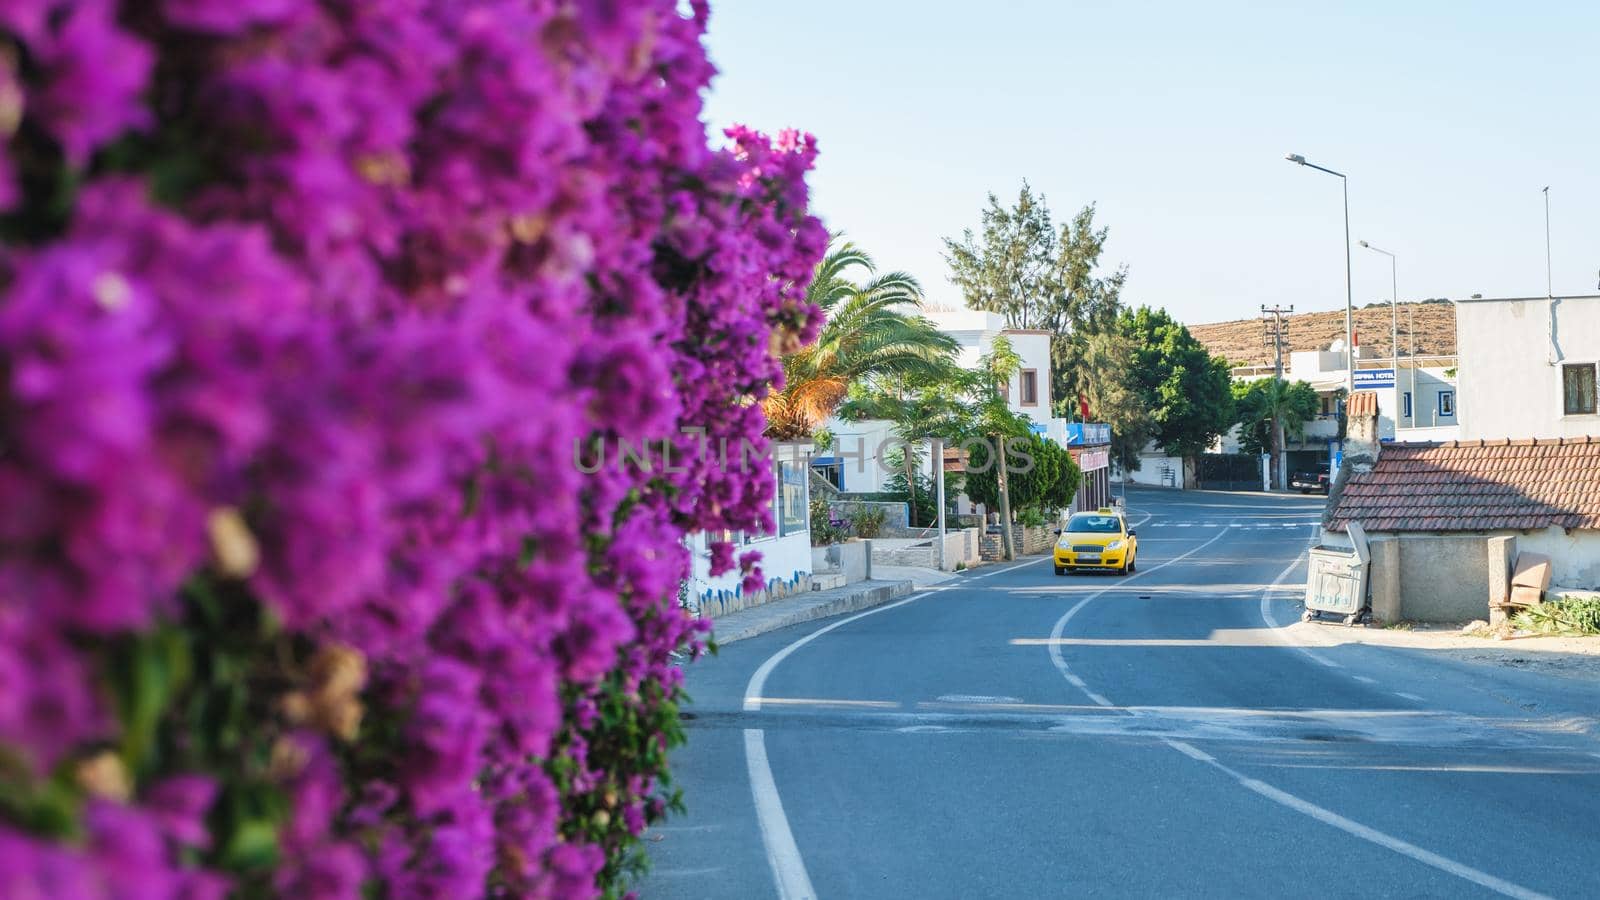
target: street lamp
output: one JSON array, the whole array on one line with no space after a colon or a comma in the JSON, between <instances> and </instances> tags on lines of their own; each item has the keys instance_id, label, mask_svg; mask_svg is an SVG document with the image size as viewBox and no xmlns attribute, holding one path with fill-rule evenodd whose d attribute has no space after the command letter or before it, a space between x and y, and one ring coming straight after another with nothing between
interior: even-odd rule
<instances>
[{"instance_id":1,"label":"street lamp","mask_svg":"<svg viewBox=\"0 0 1600 900\"><path fill-rule=\"evenodd\" d=\"M1396 413L1395 424L1397 435L1400 427L1400 411L1398 384L1398 341L1397 336L1398 328L1397 305L1397 264L1395 254L1372 245L1361 239L1360 246L1390 257L1392 285L1391 296L1392 330L1391 342L1394 374L1395 409ZM1415 359L1412 363L1414 384L1414 375Z\"/></svg>"},{"instance_id":2,"label":"street lamp","mask_svg":"<svg viewBox=\"0 0 1600 900\"><path fill-rule=\"evenodd\" d=\"M1353 307L1351 287L1351 258L1349 234L1348 195L1348 181L1344 174L1309 162L1300 154L1287 154L1286 159L1301 166L1317 170L1340 178L1343 186L1345 227L1347 304L1346 311L1347 394L1347 402L1354 389Z\"/></svg>"}]
</instances>

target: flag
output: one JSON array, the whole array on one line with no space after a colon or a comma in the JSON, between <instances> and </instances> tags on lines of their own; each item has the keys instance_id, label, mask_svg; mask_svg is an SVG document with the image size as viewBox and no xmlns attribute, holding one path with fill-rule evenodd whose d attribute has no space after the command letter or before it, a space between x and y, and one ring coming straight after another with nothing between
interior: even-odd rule
<instances>
[{"instance_id":1,"label":"flag","mask_svg":"<svg viewBox=\"0 0 1600 900\"><path fill-rule=\"evenodd\" d=\"M1080 413L1080 421L1087 423L1089 416L1089 409L1087 401L1083 393L1079 391L1078 398Z\"/></svg>"}]
</instances>

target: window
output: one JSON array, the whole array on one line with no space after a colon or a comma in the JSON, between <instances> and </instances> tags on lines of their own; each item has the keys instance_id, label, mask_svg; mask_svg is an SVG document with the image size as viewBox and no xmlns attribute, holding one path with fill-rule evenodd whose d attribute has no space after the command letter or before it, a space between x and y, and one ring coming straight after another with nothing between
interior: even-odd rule
<instances>
[{"instance_id":1,"label":"window","mask_svg":"<svg viewBox=\"0 0 1600 900\"><path fill-rule=\"evenodd\" d=\"M1440 391L1438 394L1438 411L1440 416L1454 416L1453 400L1454 391Z\"/></svg>"},{"instance_id":2,"label":"window","mask_svg":"<svg viewBox=\"0 0 1600 900\"><path fill-rule=\"evenodd\" d=\"M1563 380L1564 414L1569 415L1596 414L1597 410L1596 364L1563 365Z\"/></svg>"},{"instance_id":3,"label":"window","mask_svg":"<svg viewBox=\"0 0 1600 900\"><path fill-rule=\"evenodd\" d=\"M785 536L805 531L809 526L807 499L807 480L809 468L802 460L779 461L779 483L776 497L779 534Z\"/></svg>"},{"instance_id":4,"label":"window","mask_svg":"<svg viewBox=\"0 0 1600 900\"><path fill-rule=\"evenodd\" d=\"M1080 513L1071 517L1064 529L1064 533L1096 533L1117 534L1121 532L1121 524L1118 517L1087 513Z\"/></svg>"},{"instance_id":5,"label":"window","mask_svg":"<svg viewBox=\"0 0 1600 900\"><path fill-rule=\"evenodd\" d=\"M1408 391L1403 393L1403 417L1409 419L1413 417L1412 406L1412 393Z\"/></svg>"},{"instance_id":6,"label":"window","mask_svg":"<svg viewBox=\"0 0 1600 900\"><path fill-rule=\"evenodd\" d=\"M1026 369L1021 371L1020 382L1021 405L1030 406L1038 405L1037 374L1036 370Z\"/></svg>"}]
</instances>

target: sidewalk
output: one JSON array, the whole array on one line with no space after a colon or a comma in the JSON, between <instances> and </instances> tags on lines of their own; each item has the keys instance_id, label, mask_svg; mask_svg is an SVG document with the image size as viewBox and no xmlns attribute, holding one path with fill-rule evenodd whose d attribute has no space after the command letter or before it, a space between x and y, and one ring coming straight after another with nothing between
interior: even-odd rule
<instances>
[{"instance_id":1,"label":"sidewalk","mask_svg":"<svg viewBox=\"0 0 1600 900\"><path fill-rule=\"evenodd\" d=\"M1461 662L1518 669L1535 673L1591 681L1600 680L1600 637L1527 635L1498 640L1463 633L1457 625L1417 625L1410 628L1348 627L1326 623L1295 622L1284 629L1295 641L1309 645L1329 647L1352 643L1397 648L1439 651L1442 658Z\"/></svg>"},{"instance_id":2,"label":"sidewalk","mask_svg":"<svg viewBox=\"0 0 1600 900\"><path fill-rule=\"evenodd\" d=\"M726 644L799 623L879 606L910 595L915 588L911 579L890 580L879 576L871 580L854 583L835 589L798 594L726 614L713 620L713 637L717 644Z\"/></svg>"},{"instance_id":3,"label":"sidewalk","mask_svg":"<svg viewBox=\"0 0 1600 900\"><path fill-rule=\"evenodd\" d=\"M917 590L942 583L957 577L958 573L941 571L930 567L874 564L872 571L875 579L891 581L910 581Z\"/></svg>"}]
</instances>

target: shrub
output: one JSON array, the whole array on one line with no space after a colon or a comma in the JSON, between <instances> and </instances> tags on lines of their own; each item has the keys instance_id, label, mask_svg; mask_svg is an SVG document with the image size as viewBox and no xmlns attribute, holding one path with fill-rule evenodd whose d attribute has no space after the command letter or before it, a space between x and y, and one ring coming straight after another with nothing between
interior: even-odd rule
<instances>
[{"instance_id":1,"label":"shrub","mask_svg":"<svg viewBox=\"0 0 1600 900\"><path fill-rule=\"evenodd\" d=\"M1045 526L1049 521L1043 513L1037 509L1029 507L1021 510L1017 515L1017 521L1023 526L1036 528Z\"/></svg>"},{"instance_id":2,"label":"shrub","mask_svg":"<svg viewBox=\"0 0 1600 900\"><path fill-rule=\"evenodd\" d=\"M1542 633L1584 635L1600 635L1600 596L1586 596L1560 600L1553 600L1531 606L1519 611L1514 622L1516 627Z\"/></svg>"},{"instance_id":3,"label":"shrub","mask_svg":"<svg viewBox=\"0 0 1600 900\"><path fill-rule=\"evenodd\" d=\"M848 523L835 524L830 505L826 499L813 498L809 504L810 536L812 546L825 546L843 541L851 535Z\"/></svg>"},{"instance_id":4,"label":"shrub","mask_svg":"<svg viewBox=\"0 0 1600 900\"><path fill-rule=\"evenodd\" d=\"M621 890L645 825L677 802L666 771L682 688L673 653L699 649L697 626L672 598L690 566L681 538L689 530L771 530L772 474L763 467L716 466L698 447L763 443L759 398L781 371L773 354L810 338L817 323L802 294L828 235L805 211L810 139L730 130L731 150L708 150L699 101L713 71L704 54L705 5L656 0L599 4L149 0L19 0L0 8L0 618L0 896L185 895L585 896ZM671 442L672 467L589 466L620 440ZM719 543L716 566L762 575Z\"/></svg>"},{"instance_id":5,"label":"shrub","mask_svg":"<svg viewBox=\"0 0 1600 900\"><path fill-rule=\"evenodd\" d=\"M879 507L859 506L850 514L851 528L855 535L864 539L876 538L881 532L887 517L887 511Z\"/></svg>"},{"instance_id":6,"label":"shrub","mask_svg":"<svg viewBox=\"0 0 1600 900\"><path fill-rule=\"evenodd\" d=\"M1011 508L1015 515L1026 509L1051 510L1069 508L1081 482L1081 471L1066 449L1043 435L1007 440L1008 484ZM998 472L999 465L990 461L993 451L980 445L975 448L965 476L965 490L974 502L983 503L990 511L999 510Z\"/></svg>"}]
</instances>

